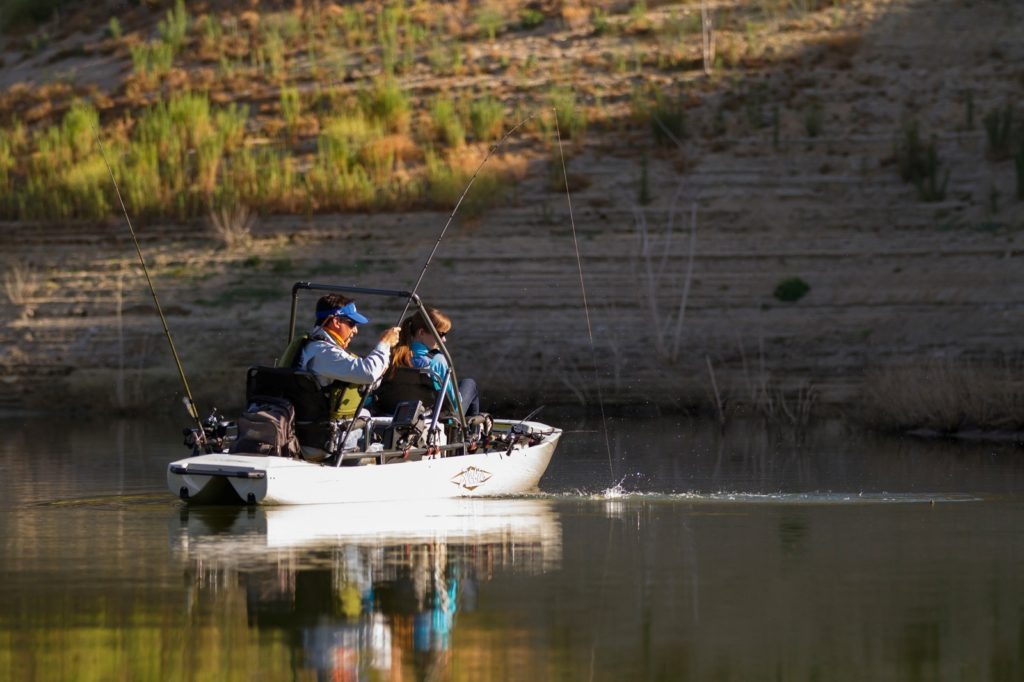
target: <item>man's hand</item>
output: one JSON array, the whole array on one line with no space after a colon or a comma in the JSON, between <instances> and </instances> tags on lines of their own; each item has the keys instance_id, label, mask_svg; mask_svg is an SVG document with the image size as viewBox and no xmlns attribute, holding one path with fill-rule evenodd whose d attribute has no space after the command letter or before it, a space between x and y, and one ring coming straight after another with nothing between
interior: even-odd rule
<instances>
[{"instance_id":1,"label":"man's hand","mask_svg":"<svg viewBox=\"0 0 1024 682\"><path fill-rule=\"evenodd\" d=\"M383 343L392 348L398 343L400 332L400 327L392 327L384 332L380 338L380 343Z\"/></svg>"}]
</instances>

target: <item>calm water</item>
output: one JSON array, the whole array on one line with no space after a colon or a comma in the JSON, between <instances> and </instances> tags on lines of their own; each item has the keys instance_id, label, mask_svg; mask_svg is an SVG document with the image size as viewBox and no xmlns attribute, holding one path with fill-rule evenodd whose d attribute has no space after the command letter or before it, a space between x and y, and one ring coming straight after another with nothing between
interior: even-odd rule
<instances>
[{"instance_id":1,"label":"calm water","mask_svg":"<svg viewBox=\"0 0 1024 682\"><path fill-rule=\"evenodd\" d=\"M1024 448L867 437L824 425L798 443L785 434L737 426L724 439L705 423L670 420L613 420L609 452L595 427L558 419L568 432L537 495L517 499L269 509L187 509L164 490L164 466L182 454L175 423L72 424L23 420L3 422L7 438L0 446L0 679L23 680L419 680L1024 680Z\"/></svg>"}]
</instances>

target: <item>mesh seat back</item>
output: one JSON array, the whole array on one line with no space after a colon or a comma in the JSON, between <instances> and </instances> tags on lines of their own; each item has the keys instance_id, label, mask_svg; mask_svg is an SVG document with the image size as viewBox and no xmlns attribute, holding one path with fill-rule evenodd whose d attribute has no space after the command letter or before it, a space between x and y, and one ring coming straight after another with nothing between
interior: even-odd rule
<instances>
[{"instance_id":1,"label":"mesh seat back","mask_svg":"<svg viewBox=\"0 0 1024 682\"><path fill-rule=\"evenodd\" d=\"M435 404L438 392L435 388L432 374L426 369L406 367L396 367L391 375L383 381L374 394L373 412L378 415L392 415L399 403L409 401L420 401L429 410Z\"/></svg>"},{"instance_id":2,"label":"mesh seat back","mask_svg":"<svg viewBox=\"0 0 1024 682\"><path fill-rule=\"evenodd\" d=\"M286 399L294 405L297 422L319 422L328 420L330 413L329 399L311 372L287 368L255 366L248 369L246 385L246 402L251 402L255 396L266 396Z\"/></svg>"}]
</instances>

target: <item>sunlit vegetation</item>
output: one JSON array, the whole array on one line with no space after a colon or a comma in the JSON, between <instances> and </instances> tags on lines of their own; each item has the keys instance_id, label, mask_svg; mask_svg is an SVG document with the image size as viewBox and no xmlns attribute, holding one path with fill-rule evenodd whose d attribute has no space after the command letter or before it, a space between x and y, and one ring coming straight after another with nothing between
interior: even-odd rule
<instances>
[{"instance_id":1,"label":"sunlit vegetation","mask_svg":"<svg viewBox=\"0 0 1024 682\"><path fill-rule=\"evenodd\" d=\"M208 217L213 211L244 206L261 213L396 209L445 206L464 173L459 161L491 146L519 121L534 118L519 134L547 146L555 133L580 145L588 128L648 127L653 143L670 147L688 135L684 95L666 79L647 81L648 74L680 72L700 63L701 14L691 3L663 10L660 3L635 2L613 6L543 8L505 2L484 2L468 13L451 3L405 0L348 4L310 3L279 11L258 11L244 4L207 6L169 0L152 13L148 27L128 18L104 17L102 50L118 55L130 68L116 93L56 83L37 88L15 87L0 95L0 217L8 219L102 219L118 209L101 152L105 150L130 210L139 215L185 220ZM738 52L726 61L733 66L761 56L755 34L774 17L796 17L843 3L763 0L719 13L720 44ZM508 50L503 40L569 29L596 36L612 32L632 39L593 56L593 64L551 66L550 57L530 50ZM577 79L579 68L595 66L640 77L644 96L625 117ZM33 3L14 2L3 15L39 23L62 3L53 0L29 11ZM514 182L515 174L485 170L475 191L495 202L512 193L510 187L487 189L489 182ZM490 74L506 75L516 90L491 94ZM820 123L808 120L808 135L817 135Z\"/></svg>"}]
</instances>

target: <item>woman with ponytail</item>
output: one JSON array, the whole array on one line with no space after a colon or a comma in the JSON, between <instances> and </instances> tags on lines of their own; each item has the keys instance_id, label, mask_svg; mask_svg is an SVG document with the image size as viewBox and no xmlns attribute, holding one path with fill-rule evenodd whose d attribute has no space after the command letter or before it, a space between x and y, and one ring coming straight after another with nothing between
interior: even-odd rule
<instances>
[{"instance_id":1,"label":"woman with ponytail","mask_svg":"<svg viewBox=\"0 0 1024 682\"><path fill-rule=\"evenodd\" d=\"M439 350L439 344L421 313L417 312L402 323L398 343L392 352L391 371L398 367L426 368L430 371L435 385L435 389L439 390L449 370L446 358ZM478 389L475 381L469 377L459 380L458 392L467 417L478 415L480 411ZM426 307L426 311L432 324L442 339L451 331L452 325L451 320L436 308ZM455 389L450 383L447 388L448 399L455 405Z\"/></svg>"}]
</instances>

